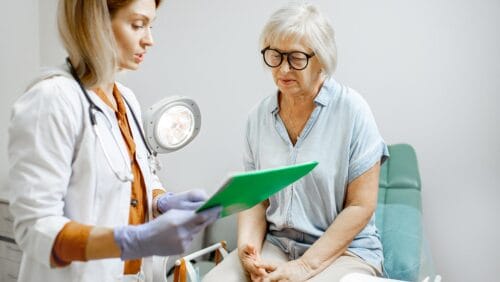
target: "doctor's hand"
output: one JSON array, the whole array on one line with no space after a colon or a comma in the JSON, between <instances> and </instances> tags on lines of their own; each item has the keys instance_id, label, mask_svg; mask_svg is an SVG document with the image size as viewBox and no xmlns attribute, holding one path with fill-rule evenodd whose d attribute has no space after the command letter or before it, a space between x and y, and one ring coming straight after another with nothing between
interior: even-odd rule
<instances>
[{"instance_id":1,"label":"doctor's hand","mask_svg":"<svg viewBox=\"0 0 500 282\"><path fill-rule=\"evenodd\" d=\"M131 225L114 228L114 238L121 251L121 259L126 260L146 257L154 255L163 256L178 254L185 252L193 239L194 235L201 231L208 225L214 222L219 216L221 211L221 207L215 207L199 213L192 211L173 209L161 215L149 222L139 225Z\"/></svg>"},{"instance_id":2,"label":"doctor's hand","mask_svg":"<svg viewBox=\"0 0 500 282\"><path fill-rule=\"evenodd\" d=\"M244 269L248 273L250 277L252 282L258 281L262 281L267 274L275 269L275 265L268 264L263 261L253 245L247 244L242 247L238 249L238 254L242 265Z\"/></svg>"},{"instance_id":3,"label":"doctor's hand","mask_svg":"<svg viewBox=\"0 0 500 282\"><path fill-rule=\"evenodd\" d=\"M172 209L187 210L195 210L201 206L206 201L208 197L204 190L197 189L192 190L174 194L175 193L166 193L159 196L156 203L157 208L160 213L164 213Z\"/></svg>"}]
</instances>

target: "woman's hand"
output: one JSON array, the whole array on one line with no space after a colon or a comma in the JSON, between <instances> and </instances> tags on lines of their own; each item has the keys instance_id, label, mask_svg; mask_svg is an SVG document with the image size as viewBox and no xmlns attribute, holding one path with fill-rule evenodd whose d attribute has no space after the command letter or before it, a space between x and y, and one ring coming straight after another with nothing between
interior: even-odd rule
<instances>
[{"instance_id":1,"label":"woman's hand","mask_svg":"<svg viewBox=\"0 0 500 282\"><path fill-rule=\"evenodd\" d=\"M247 244L238 250L239 257L244 270L248 273L252 281L262 281L267 274L275 269L275 265L268 264L261 260L261 258L254 246Z\"/></svg>"},{"instance_id":2,"label":"woman's hand","mask_svg":"<svg viewBox=\"0 0 500 282\"><path fill-rule=\"evenodd\" d=\"M314 276L313 270L304 262L300 259L296 259L298 260L293 260L278 266L272 272L265 276L263 280L264 282L281 281L305 281L310 278ZM261 267L258 263L256 267Z\"/></svg>"}]
</instances>

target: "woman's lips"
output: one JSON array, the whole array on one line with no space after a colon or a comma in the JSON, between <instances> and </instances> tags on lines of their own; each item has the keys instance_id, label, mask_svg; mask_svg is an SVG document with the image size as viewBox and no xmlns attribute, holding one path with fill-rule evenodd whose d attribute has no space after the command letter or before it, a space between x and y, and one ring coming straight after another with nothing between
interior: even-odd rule
<instances>
[{"instance_id":1,"label":"woman's lips","mask_svg":"<svg viewBox=\"0 0 500 282\"><path fill-rule=\"evenodd\" d=\"M144 59L144 54L135 54L134 57L136 63L141 63Z\"/></svg>"},{"instance_id":2,"label":"woman's lips","mask_svg":"<svg viewBox=\"0 0 500 282\"><path fill-rule=\"evenodd\" d=\"M295 80L291 79L279 79L279 83L285 86L288 86L295 83Z\"/></svg>"}]
</instances>

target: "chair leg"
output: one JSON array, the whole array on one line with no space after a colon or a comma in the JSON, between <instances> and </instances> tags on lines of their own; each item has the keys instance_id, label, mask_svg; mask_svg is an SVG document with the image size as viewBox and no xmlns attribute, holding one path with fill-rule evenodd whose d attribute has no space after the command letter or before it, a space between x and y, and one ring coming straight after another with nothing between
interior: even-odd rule
<instances>
[{"instance_id":1,"label":"chair leg","mask_svg":"<svg viewBox=\"0 0 500 282\"><path fill-rule=\"evenodd\" d=\"M181 259L180 262L181 262L180 265L176 265L174 271L174 282L185 282L187 281L186 276L186 263L184 259Z\"/></svg>"},{"instance_id":2,"label":"chair leg","mask_svg":"<svg viewBox=\"0 0 500 282\"><path fill-rule=\"evenodd\" d=\"M219 248L215 252L215 256L214 258L216 265L220 263L224 257ZM226 241L222 241L220 242L223 249L227 251L227 245Z\"/></svg>"}]
</instances>

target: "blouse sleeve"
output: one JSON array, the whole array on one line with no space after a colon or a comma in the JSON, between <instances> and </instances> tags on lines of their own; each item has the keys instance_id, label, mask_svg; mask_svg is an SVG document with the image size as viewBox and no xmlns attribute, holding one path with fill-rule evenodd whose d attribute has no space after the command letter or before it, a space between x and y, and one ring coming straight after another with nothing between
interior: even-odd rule
<instances>
[{"instance_id":1,"label":"blouse sleeve","mask_svg":"<svg viewBox=\"0 0 500 282\"><path fill-rule=\"evenodd\" d=\"M384 162L389 155L387 147L379 132L372 113L366 101L360 97L359 102L359 106L356 111L354 121L352 133L352 138L350 144L349 164L348 173L348 182L350 183L368 170L379 161Z\"/></svg>"}]
</instances>

